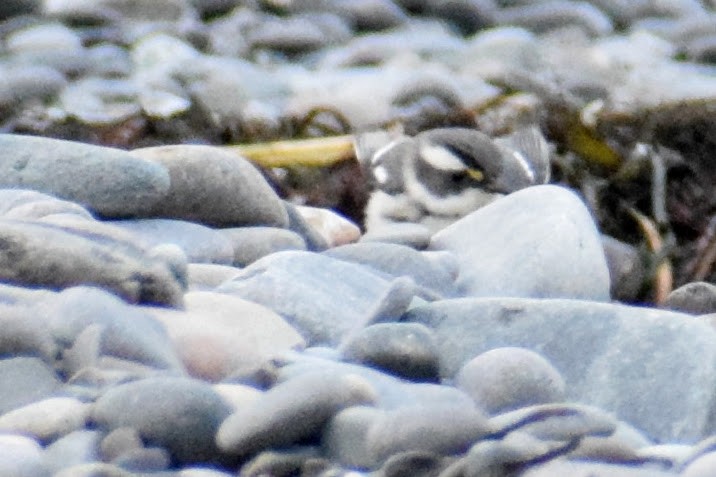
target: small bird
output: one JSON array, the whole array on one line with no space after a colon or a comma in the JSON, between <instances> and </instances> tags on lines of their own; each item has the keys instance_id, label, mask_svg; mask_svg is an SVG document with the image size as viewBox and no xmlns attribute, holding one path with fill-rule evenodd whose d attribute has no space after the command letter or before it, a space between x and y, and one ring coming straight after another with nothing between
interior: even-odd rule
<instances>
[{"instance_id":1,"label":"small bird","mask_svg":"<svg viewBox=\"0 0 716 477\"><path fill-rule=\"evenodd\" d=\"M394 222L409 222L422 224L433 233L499 197L529 186L548 182L550 173L549 146L537 127L531 126L520 129L505 137L492 138L476 130L465 128L439 128L422 132L413 137L401 135L378 148L375 144L377 136L364 135L356 139L356 154L370 172L373 187L366 210L366 229L369 231Z\"/></svg>"}]
</instances>

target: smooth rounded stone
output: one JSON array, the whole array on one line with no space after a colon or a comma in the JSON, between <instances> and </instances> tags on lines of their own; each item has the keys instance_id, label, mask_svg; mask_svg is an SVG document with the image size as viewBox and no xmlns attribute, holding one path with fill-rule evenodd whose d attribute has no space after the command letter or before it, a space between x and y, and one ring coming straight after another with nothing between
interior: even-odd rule
<instances>
[{"instance_id":1,"label":"smooth rounded stone","mask_svg":"<svg viewBox=\"0 0 716 477\"><path fill-rule=\"evenodd\" d=\"M0 66L0 73L3 77L3 82L0 86L0 106L13 106L28 100L35 98L49 99L55 96L68 84L64 75L56 69L46 65L18 64L19 65Z\"/></svg>"},{"instance_id":2,"label":"smooth rounded stone","mask_svg":"<svg viewBox=\"0 0 716 477\"><path fill-rule=\"evenodd\" d=\"M69 141L38 137L3 134L0 139L0 186L28 188L54 195L60 198L75 202L106 217L118 217L135 215L150 208L168 194L170 185L169 172L160 165L135 157L121 150Z\"/></svg>"},{"instance_id":3,"label":"smooth rounded stone","mask_svg":"<svg viewBox=\"0 0 716 477\"><path fill-rule=\"evenodd\" d=\"M474 442L492 431L486 417L474 407L438 405L434 406L408 406L388 411L384 410L357 406L346 409L335 416L330 422L323 435L322 444L331 458L336 459L344 466L371 469L379 468L390 456L403 452L418 451L447 455L464 452Z\"/></svg>"},{"instance_id":4,"label":"smooth rounded stone","mask_svg":"<svg viewBox=\"0 0 716 477\"><path fill-rule=\"evenodd\" d=\"M240 384L219 383L214 385L213 386L214 391L221 396L224 401L231 407L232 411L236 411L252 404L259 399L260 399L263 393L259 390L251 386Z\"/></svg>"},{"instance_id":5,"label":"smooth rounded stone","mask_svg":"<svg viewBox=\"0 0 716 477\"><path fill-rule=\"evenodd\" d=\"M166 168L169 172L171 179L171 185L167 195L150 210L149 215L188 220L218 226L261 225L284 227L288 225L288 219L282 202L257 169L245 159L215 147L187 145L174 145L132 150L131 154L136 157L146 159Z\"/></svg>"},{"instance_id":6,"label":"smooth rounded stone","mask_svg":"<svg viewBox=\"0 0 716 477\"><path fill-rule=\"evenodd\" d=\"M110 78L86 77L72 83L62 91L59 98L61 106L66 114L88 125L110 125L119 123L141 115L141 108L138 102L139 91L136 84L130 80Z\"/></svg>"},{"instance_id":7,"label":"smooth rounded stone","mask_svg":"<svg viewBox=\"0 0 716 477\"><path fill-rule=\"evenodd\" d=\"M128 305L113 295L95 288L75 287L64 291L38 304L37 310L44 318L55 339L62 345L70 347L63 355L62 366L70 376L86 367L95 366L99 357L107 355L163 369L182 370L182 365L174 350L166 331L160 322L139 308Z\"/></svg>"},{"instance_id":8,"label":"smooth rounded stone","mask_svg":"<svg viewBox=\"0 0 716 477\"><path fill-rule=\"evenodd\" d=\"M266 307L233 296L210 292L190 292L185 295L186 311L176 311L161 309L146 309L165 327L177 353L191 376L214 382L219 381L233 374L259 369L275 355L287 350L305 348L305 342L298 332L280 316Z\"/></svg>"},{"instance_id":9,"label":"smooth rounded stone","mask_svg":"<svg viewBox=\"0 0 716 477\"><path fill-rule=\"evenodd\" d=\"M35 314L30 306L0 304L0 342L0 355L10 356L14 355L35 356L42 358L45 362L52 363L56 358L59 349L45 323L43 319Z\"/></svg>"},{"instance_id":10,"label":"smooth rounded stone","mask_svg":"<svg viewBox=\"0 0 716 477\"><path fill-rule=\"evenodd\" d=\"M585 32L595 36L607 35L613 32L614 27L610 18L598 8L588 2L574 2L559 0L552 0L538 3L501 9L496 13L496 19L499 24L521 26L536 32L541 32L569 25L581 27Z\"/></svg>"},{"instance_id":11,"label":"smooth rounded stone","mask_svg":"<svg viewBox=\"0 0 716 477\"><path fill-rule=\"evenodd\" d=\"M93 220L91 213L85 208L76 203L53 198L49 198L44 200L37 200L14 207L3 214L2 217L6 219L29 220L37 220L48 216L59 215L73 215L86 220Z\"/></svg>"},{"instance_id":12,"label":"smooth rounded stone","mask_svg":"<svg viewBox=\"0 0 716 477\"><path fill-rule=\"evenodd\" d=\"M219 461L221 457L214 443L214 436L221 422L229 415L230 409L208 384L196 380L184 378L160 378L145 379L113 387L97 400L94 411L94 421L100 426L107 429L129 426L134 427L148 444L161 446L168 450L176 461L182 463Z\"/></svg>"},{"instance_id":13,"label":"smooth rounded stone","mask_svg":"<svg viewBox=\"0 0 716 477\"><path fill-rule=\"evenodd\" d=\"M26 288L27 287L13 286L4 284L0 284L0 303L8 305L31 306L48 297L51 297L57 293L49 290ZM35 341L38 337L33 336L32 341Z\"/></svg>"},{"instance_id":14,"label":"smooth rounded stone","mask_svg":"<svg viewBox=\"0 0 716 477\"><path fill-rule=\"evenodd\" d=\"M419 451L408 451L396 454L388 458L378 471L378 475L382 477L397 477L401 476L428 477L438 475L449 466L450 459L431 452Z\"/></svg>"},{"instance_id":15,"label":"smooth rounded stone","mask_svg":"<svg viewBox=\"0 0 716 477\"><path fill-rule=\"evenodd\" d=\"M587 405L568 403L534 405L501 414L490 419L490 424L495 430L495 435L503 435L518 430L539 439L557 441L568 441L589 436L609 436L614 433L619 423L614 416L596 407Z\"/></svg>"},{"instance_id":16,"label":"smooth rounded stone","mask_svg":"<svg viewBox=\"0 0 716 477\"><path fill-rule=\"evenodd\" d=\"M153 447L151 448L142 448L130 450L114 459L111 463L121 468L132 472L139 473L145 472L150 473L158 472L168 469L171 461L171 457L167 451L162 448Z\"/></svg>"},{"instance_id":17,"label":"smooth rounded stone","mask_svg":"<svg viewBox=\"0 0 716 477\"><path fill-rule=\"evenodd\" d=\"M4 19L19 15L35 13L42 4L41 0L5 0L0 7L0 19Z\"/></svg>"},{"instance_id":18,"label":"smooth rounded stone","mask_svg":"<svg viewBox=\"0 0 716 477\"><path fill-rule=\"evenodd\" d=\"M279 251L290 250L306 250L306 242L299 234L285 229L270 227L243 227L241 228L229 228L219 229L218 232L225 236L233 244L233 265L238 266L245 266L265 256Z\"/></svg>"},{"instance_id":19,"label":"smooth rounded stone","mask_svg":"<svg viewBox=\"0 0 716 477\"><path fill-rule=\"evenodd\" d=\"M361 236L360 228L354 223L333 211L326 209L306 206L296 205L296 209L314 230L320 234L326 242L329 248L356 242Z\"/></svg>"},{"instance_id":20,"label":"smooth rounded stone","mask_svg":"<svg viewBox=\"0 0 716 477\"><path fill-rule=\"evenodd\" d=\"M143 444L138 431L132 427L118 427L109 432L102 440L99 447L103 461L111 461L125 453L137 449L143 448Z\"/></svg>"},{"instance_id":21,"label":"smooth rounded stone","mask_svg":"<svg viewBox=\"0 0 716 477\"><path fill-rule=\"evenodd\" d=\"M456 27L458 31L464 35L470 35L480 30L487 28L493 24L498 10L493 0L456 0L447 2L442 0L427 0L425 8L427 12L449 22Z\"/></svg>"},{"instance_id":22,"label":"smooth rounded stone","mask_svg":"<svg viewBox=\"0 0 716 477\"><path fill-rule=\"evenodd\" d=\"M716 468L716 452L709 452L700 456L691 462L683 469L679 475L682 477L708 477L714 474L714 468Z\"/></svg>"},{"instance_id":23,"label":"smooth rounded stone","mask_svg":"<svg viewBox=\"0 0 716 477\"><path fill-rule=\"evenodd\" d=\"M112 464L97 462L87 463L79 464L65 468L54 474L53 477L132 477L136 474L122 469Z\"/></svg>"},{"instance_id":24,"label":"smooth rounded stone","mask_svg":"<svg viewBox=\"0 0 716 477\"><path fill-rule=\"evenodd\" d=\"M209 291L219 286L223 283L234 278L240 273L241 269L231 266L214 264L198 263L190 263L188 266L188 285L189 291Z\"/></svg>"},{"instance_id":25,"label":"smooth rounded stone","mask_svg":"<svg viewBox=\"0 0 716 477\"><path fill-rule=\"evenodd\" d=\"M417 383L404 380L376 369L351 363L342 362L311 355L305 352L299 353L292 353L288 364L280 368L277 377L279 383L295 377L321 369L338 373L352 375L356 374L369 381L377 393L376 406L386 410L395 409L408 406L423 406L427 407L445 405L468 408L474 407L474 403L468 395L452 386L429 383Z\"/></svg>"},{"instance_id":26,"label":"smooth rounded stone","mask_svg":"<svg viewBox=\"0 0 716 477\"><path fill-rule=\"evenodd\" d=\"M230 454L240 456L248 456L267 449L286 446L316 434L339 411L350 406L371 404L376 398L375 390L364 378L351 374L340 374L329 371L315 371L294 377L273 387L253 404L235 412L223 422L216 436L217 443L222 450Z\"/></svg>"},{"instance_id":27,"label":"smooth rounded stone","mask_svg":"<svg viewBox=\"0 0 716 477\"><path fill-rule=\"evenodd\" d=\"M39 444L34 440L24 436L8 434L9 435L0 435L0 466L0 474L4 476L19 477L50 477L51 473L44 461L43 450Z\"/></svg>"},{"instance_id":28,"label":"smooth rounded stone","mask_svg":"<svg viewBox=\"0 0 716 477\"><path fill-rule=\"evenodd\" d=\"M429 229L423 225L411 223L397 223L374 228L367 232L361 237L360 241L370 243L374 242L394 244L407 246L418 250L422 250L428 247L432 235Z\"/></svg>"},{"instance_id":29,"label":"smooth rounded stone","mask_svg":"<svg viewBox=\"0 0 716 477\"><path fill-rule=\"evenodd\" d=\"M266 256L247 267L234 279L221 285L217 291L234 295L266 306L280 314L303 335L309 345L337 345L344 337L380 317L381 312L390 312L399 317L410 303L410 290L405 288L402 283L391 283L365 267L309 252L285 251Z\"/></svg>"},{"instance_id":30,"label":"smooth rounded stone","mask_svg":"<svg viewBox=\"0 0 716 477\"><path fill-rule=\"evenodd\" d=\"M2 227L0 237L5 245L0 256L0 276L7 282L29 286L61 289L81 284L98 286L108 289L131 303L144 302L175 306L181 306L183 288L167 261L152 258L142 249L118 242L99 239L88 234L80 233L45 223L8 220L0 220Z\"/></svg>"},{"instance_id":31,"label":"smooth rounded stone","mask_svg":"<svg viewBox=\"0 0 716 477\"><path fill-rule=\"evenodd\" d=\"M43 10L46 15L74 20L80 20L92 23L102 23L110 21L151 21L155 22L162 21L176 21L188 14L189 4L183 0L158 0L151 2L142 2L136 4L122 0L45 0Z\"/></svg>"},{"instance_id":32,"label":"smooth rounded stone","mask_svg":"<svg viewBox=\"0 0 716 477\"><path fill-rule=\"evenodd\" d=\"M0 359L0 415L41 400L49 398L61 389L61 383L53 369L37 358L23 357Z\"/></svg>"},{"instance_id":33,"label":"smooth rounded stone","mask_svg":"<svg viewBox=\"0 0 716 477\"><path fill-rule=\"evenodd\" d=\"M82 48L82 44L80 36L70 28L58 23L49 23L30 26L11 33L6 39L5 44L8 51L12 54L16 54L29 51L35 51L52 50L56 51L69 50L77 50Z\"/></svg>"},{"instance_id":34,"label":"smooth rounded stone","mask_svg":"<svg viewBox=\"0 0 716 477\"><path fill-rule=\"evenodd\" d=\"M381 323L366 327L351 336L342 344L340 350L345 360L377 368L410 380L423 381L437 381L439 372L439 357L434 336L430 329L422 325L411 323Z\"/></svg>"},{"instance_id":35,"label":"smooth rounded stone","mask_svg":"<svg viewBox=\"0 0 716 477\"><path fill-rule=\"evenodd\" d=\"M711 434L708 415L713 403L712 387L716 384L716 369L712 362L715 355L716 331L707 323L686 315L664 310L575 300L543 300L507 298L445 300L412 308L403 316L402 321L422 323L435 331L441 358L441 376L453 377L466 361L483 352L501 346L519 346L538 352L559 370L566 383L567 399L594 405L618 415L653 439L663 442L693 442ZM690 389L688 396L682 394L682 389ZM677 369L690 372L673 372Z\"/></svg>"},{"instance_id":36,"label":"smooth rounded stone","mask_svg":"<svg viewBox=\"0 0 716 477\"><path fill-rule=\"evenodd\" d=\"M542 185L527 188L506 196L472 213L435 234L431 239L430 249L452 251L462 266L456 285L468 296L510 296L540 298L569 298L608 301L610 284L609 274L600 237L595 224L585 205L572 191L558 186Z\"/></svg>"},{"instance_id":37,"label":"smooth rounded stone","mask_svg":"<svg viewBox=\"0 0 716 477\"><path fill-rule=\"evenodd\" d=\"M682 286L672 291L668 296L664 306L675 311L700 315L716 313L716 285L706 282L693 282Z\"/></svg>"},{"instance_id":38,"label":"smooth rounded stone","mask_svg":"<svg viewBox=\"0 0 716 477\"><path fill-rule=\"evenodd\" d=\"M668 471L664 471L655 466L647 464L643 465L618 465L607 463L583 461L574 461L559 459L555 459L543 464L532 466L525 471L521 473L521 477L552 477L560 475L578 477L673 477L675 473Z\"/></svg>"},{"instance_id":39,"label":"smooth rounded stone","mask_svg":"<svg viewBox=\"0 0 716 477\"><path fill-rule=\"evenodd\" d=\"M208 227L196 223L179 220L156 218L158 219L143 219L108 221L109 224L131 233L138 241L142 245L149 248L166 243L175 244L183 250L189 262L196 263L213 263L229 265L233 263L233 248L231 242L224 237L221 233Z\"/></svg>"},{"instance_id":40,"label":"smooth rounded stone","mask_svg":"<svg viewBox=\"0 0 716 477\"><path fill-rule=\"evenodd\" d=\"M217 470L202 468L187 468L185 467L178 471L177 477L232 477L236 474L231 474L223 472Z\"/></svg>"},{"instance_id":41,"label":"smooth rounded stone","mask_svg":"<svg viewBox=\"0 0 716 477\"><path fill-rule=\"evenodd\" d=\"M627 302L637 300L639 294L643 288L646 278L646 269L644 261L639 252L635 247L609 236L603 235L602 242L609 271L611 285L610 290L610 294L614 299Z\"/></svg>"},{"instance_id":42,"label":"smooth rounded stone","mask_svg":"<svg viewBox=\"0 0 716 477\"><path fill-rule=\"evenodd\" d=\"M90 411L90 405L73 398L58 397L46 399L32 403L4 414L0 415L0 431L14 432L29 436L44 442L48 442L84 427L87 421Z\"/></svg>"},{"instance_id":43,"label":"smooth rounded stone","mask_svg":"<svg viewBox=\"0 0 716 477\"><path fill-rule=\"evenodd\" d=\"M471 396L479 407L492 415L531 405L563 401L565 397L565 382L558 370L542 356L528 349L513 347L504 347L490 350L475 357L462 366L456 376L456 386Z\"/></svg>"},{"instance_id":44,"label":"smooth rounded stone","mask_svg":"<svg viewBox=\"0 0 716 477\"><path fill-rule=\"evenodd\" d=\"M72 432L54 441L45 448L44 457L46 463L53 475L64 468L96 461L100 460L98 449L102 438L102 432L95 430L83 430L85 429Z\"/></svg>"},{"instance_id":45,"label":"smooth rounded stone","mask_svg":"<svg viewBox=\"0 0 716 477\"><path fill-rule=\"evenodd\" d=\"M299 210L298 206L287 201L283 201L288 217L288 229L300 235L305 240L308 251L321 251L326 250L329 246L326 238L318 231L313 227Z\"/></svg>"},{"instance_id":46,"label":"smooth rounded stone","mask_svg":"<svg viewBox=\"0 0 716 477\"><path fill-rule=\"evenodd\" d=\"M261 23L248 32L248 44L253 49L268 49L280 51L288 54L307 53L317 50L329 45L332 41L331 34L309 15L295 15L288 17L266 16Z\"/></svg>"},{"instance_id":47,"label":"smooth rounded stone","mask_svg":"<svg viewBox=\"0 0 716 477\"><path fill-rule=\"evenodd\" d=\"M453 268L443 266L442 260L431 260L430 256L403 245L383 243L360 242L330 249L322 253L331 257L359 264L367 265L379 271L396 277L407 276L413 279L415 283L444 296L449 296L455 293L452 285L456 277Z\"/></svg>"},{"instance_id":48,"label":"smooth rounded stone","mask_svg":"<svg viewBox=\"0 0 716 477\"><path fill-rule=\"evenodd\" d=\"M239 471L240 475L248 477L273 476L304 475L307 473L305 465L316 464L320 461L324 460L315 447L296 447L278 451L268 451L262 452L243 465Z\"/></svg>"},{"instance_id":49,"label":"smooth rounded stone","mask_svg":"<svg viewBox=\"0 0 716 477\"><path fill-rule=\"evenodd\" d=\"M466 455L460 461L464 476L506 476L512 474L511 469L517 469L522 468L530 464L545 461L568 453L572 446L572 442L548 441L542 441L522 432L513 432L500 439L484 439L474 444Z\"/></svg>"}]
</instances>

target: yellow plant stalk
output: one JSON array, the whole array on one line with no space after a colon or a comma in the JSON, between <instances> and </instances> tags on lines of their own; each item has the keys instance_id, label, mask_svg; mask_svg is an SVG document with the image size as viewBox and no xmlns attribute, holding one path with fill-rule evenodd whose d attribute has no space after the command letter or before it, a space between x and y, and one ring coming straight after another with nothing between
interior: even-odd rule
<instances>
[{"instance_id":1,"label":"yellow plant stalk","mask_svg":"<svg viewBox=\"0 0 716 477\"><path fill-rule=\"evenodd\" d=\"M353 142L354 138L352 135L339 136L298 140L287 140L253 144L223 146L224 149L240 155L244 157L258 165L268 168L279 167L305 166L314 167L326 167L355 157Z\"/></svg>"}]
</instances>

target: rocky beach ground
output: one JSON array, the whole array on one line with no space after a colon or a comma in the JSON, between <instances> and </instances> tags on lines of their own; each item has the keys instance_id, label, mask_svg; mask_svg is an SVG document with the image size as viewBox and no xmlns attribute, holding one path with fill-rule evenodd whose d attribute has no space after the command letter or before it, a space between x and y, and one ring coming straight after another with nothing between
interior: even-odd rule
<instances>
[{"instance_id":1,"label":"rocky beach ground","mask_svg":"<svg viewBox=\"0 0 716 477\"><path fill-rule=\"evenodd\" d=\"M554 476L716 476L716 288L713 283L716 132L716 18L713 2L413 0L297 1L186 0L128 1L12 0L0 7L0 476L386 476L543 477ZM322 169L259 167L222 146L233 143L330 136L400 128L409 134L440 126L471 126L496 137L523 124L538 124L551 145L552 184L529 187L503 197L434 234L411 223L365 232L361 222L366 183L355 160ZM665 277L675 279L675 291L660 296Z\"/></svg>"}]
</instances>

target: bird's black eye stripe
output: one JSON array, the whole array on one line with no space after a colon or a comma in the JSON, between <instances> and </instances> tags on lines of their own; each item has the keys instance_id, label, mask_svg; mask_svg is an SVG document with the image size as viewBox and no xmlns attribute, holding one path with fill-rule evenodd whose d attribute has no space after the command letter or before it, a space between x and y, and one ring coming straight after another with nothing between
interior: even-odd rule
<instances>
[{"instance_id":1,"label":"bird's black eye stripe","mask_svg":"<svg viewBox=\"0 0 716 477\"><path fill-rule=\"evenodd\" d=\"M480 169L477 165L473 156L462 149L451 144L444 144L443 147L453 155L457 157L465 166L467 168L473 168Z\"/></svg>"}]
</instances>

